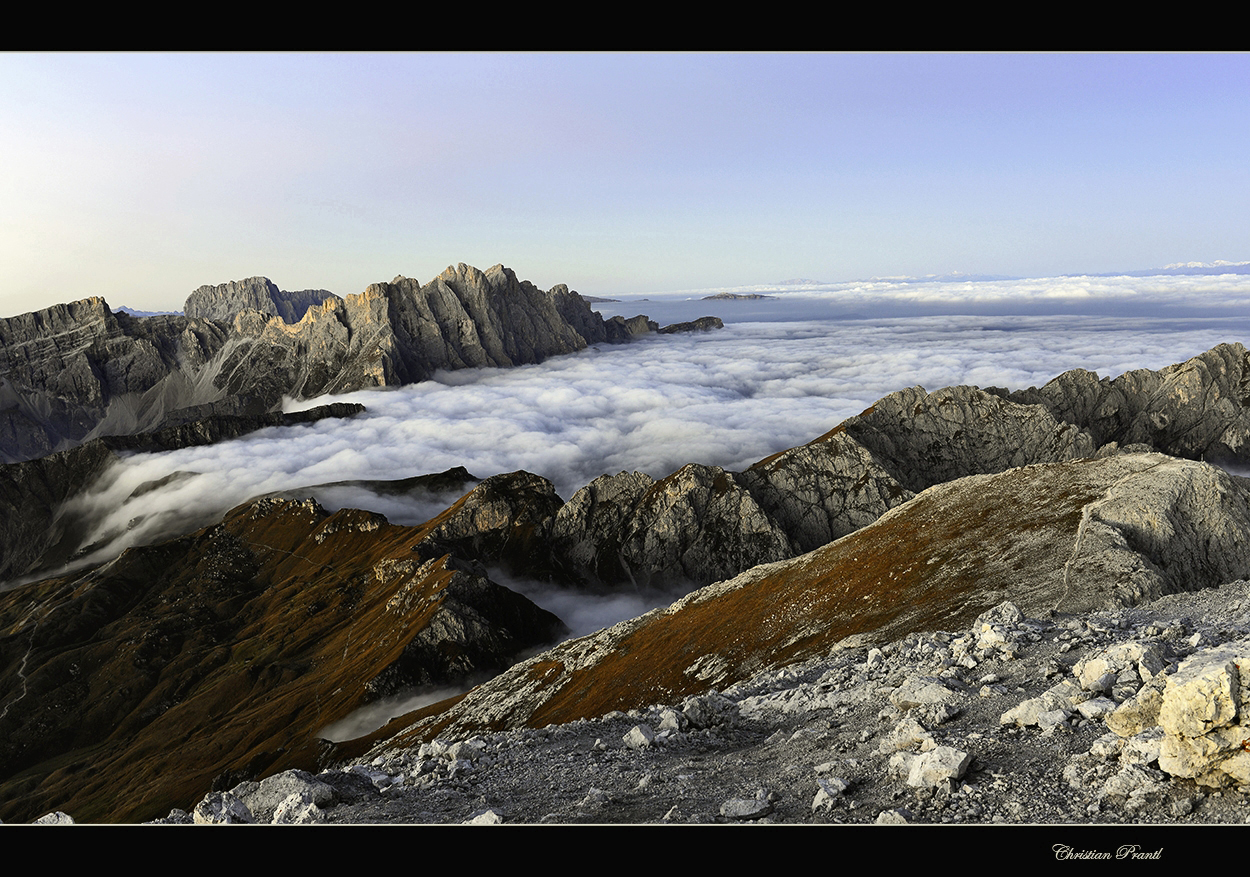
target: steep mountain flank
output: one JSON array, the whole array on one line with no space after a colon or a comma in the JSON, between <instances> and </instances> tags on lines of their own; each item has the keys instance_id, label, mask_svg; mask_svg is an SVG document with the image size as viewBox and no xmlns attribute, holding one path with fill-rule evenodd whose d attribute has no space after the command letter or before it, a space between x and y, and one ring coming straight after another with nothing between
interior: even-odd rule
<instances>
[{"instance_id":1,"label":"steep mountain flank","mask_svg":"<svg viewBox=\"0 0 1250 877\"><path fill-rule=\"evenodd\" d=\"M1042 387L1014 392L1007 397L1014 401L1042 404L1058 419L1086 429L1100 446L1114 441L1120 445L1144 444L1177 457L1246 465L1250 460L1250 356L1243 344L1222 344L1185 362L1154 371L1132 370L1112 380L1082 369L1065 372Z\"/></svg>"},{"instance_id":2,"label":"steep mountain flank","mask_svg":"<svg viewBox=\"0 0 1250 877\"><path fill-rule=\"evenodd\" d=\"M582 298L562 284L545 293L499 264L485 272L460 263L425 285L405 277L369 286L363 293L340 298L320 290L285 294L264 277L199 289L187 301L187 316L134 317L112 313L101 297L0 320L0 462L31 459L96 437L150 431L212 414L253 415L276 411L284 397L302 398L426 380L437 369L516 366L583 349L587 344L628 339L629 333L612 332Z\"/></svg>"},{"instance_id":3,"label":"steep mountain flank","mask_svg":"<svg viewBox=\"0 0 1250 877\"><path fill-rule=\"evenodd\" d=\"M1169 593L1218 585L1250 574L1250 492L1245 483L1207 465L1148 453L1029 466L993 475L968 477L930 488L863 529L795 559L760 565L730 580L703 588L669 607L564 644L517 665L441 711L432 708L385 744L384 749L486 729L537 727L667 702L732 684L767 669L829 654L840 643L886 641L914 631L957 628L1007 598L1034 615L1054 609L1072 612L1127 605Z\"/></svg>"},{"instance_id":4,"label":"steep mountain flank","mask_svg":"<svg viewBox=\"0 0 1250 877\"><path fill-rule=\"evenodd\" d=\"M268 278L255 277L214 286L203 285L189 296L184 306L184 316L231 322L238 313L250 309L282 318L286 323L298 323L309 308L339 297L325 290L306 290L291 292L281 290Z\"/></svg>"},{"instance_id":5,"label":"steep mountain flank","mask_svg":"<svg viewBox=\"0 0 1250 877\"><path fill-rule=\"evenodd\" d=\"M0 581L6 582L40 569L55 568L78 547L83 534L59 521L59 511L65 502L80 492L116 460L116 455L99 440L71 449L22 463L0 464L0 519L5 523L0 530Z\"/></svg>"},{"instance_id":6,"label":"steep mountain flank","mask_svg":"<svg viewBox=\"0 0 1250 877\"><path fill-rule=\"evenodd\" d=\"M261 500L232 511L221 524L166 543L129 551L107 566L76 576L52 579L0 595L0 819L30 820L50 807L72 806L85 820L136 820L188 805L223 771L246 776L289 767L316 767L319 730L373 699L412 684L457 682L505 667L517 653L555 640L564 629L558 619L514 593L461 568L445 555L423 560L419 549L430 528L392 527L379 515L349 509L329 515L312 502Z\"/></svg>"}]
</instances>

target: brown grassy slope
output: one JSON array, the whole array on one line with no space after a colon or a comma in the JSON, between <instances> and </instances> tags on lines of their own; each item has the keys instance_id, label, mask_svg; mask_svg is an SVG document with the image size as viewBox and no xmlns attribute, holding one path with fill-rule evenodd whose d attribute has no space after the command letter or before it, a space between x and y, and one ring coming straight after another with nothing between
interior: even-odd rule
<instances>
[{"instance_id":1,"label":"brown grassy slope","mask_svg":"<svg viewBox=\"0 0 1250 877\"><path fill-rule=\"evenodd\" d=\"M1037 614L1057 605L1079 610L1117 599L1116 582L1104 580L1122 570L1137 576L1154 563L1127 543L1112 550L1132 561L1118 565L1074 551L1085 508L1120 489L1124 481L1150 477L1160 467L1186 479L1198 473L1228 487L1230 480L1205 466L1151 454L1023 467L993 476L975 476L932 488L863 529L797 559L761 566L726 582L703 589L669 608L553 649L473 690L441 715L417 721L395 741L404 743L477 728L538 727L656 703L672 703L684 696L732 684L765 669L827 654L849 636L882 642L920 629L957 629L1006 598ZM1180 586L1196 587L1250 572L1244 551L1233 563ZM1230 489L1228 500L1245 516L1246 493ZM1160 486L1160 519L1174 499ZM1201 545L1206 536L1185 537L1185 545Z\"/></svg>"},{"instance_id":2,"label":"brown grassy slope","mask_svg":"<svg viewBox=\"0 0 1250 877\"><path fill-rule=\"evenodd\" d=\"M136 821L191 806L225 770L258 777L289 767L316 768L316 731L352 712L368 698L368 683L393 664L445 602L447 590L458 575L443 557L424 562L414 550L426 530L386 525L379 516L348 509L328 517L311 503L266 500L231 511L220 525L163 545L129 551L115 563L85 575L41 583L0 596L0 818L7 822L31 819L57 808L82 821Z\"/></svg>"}]
</instances>

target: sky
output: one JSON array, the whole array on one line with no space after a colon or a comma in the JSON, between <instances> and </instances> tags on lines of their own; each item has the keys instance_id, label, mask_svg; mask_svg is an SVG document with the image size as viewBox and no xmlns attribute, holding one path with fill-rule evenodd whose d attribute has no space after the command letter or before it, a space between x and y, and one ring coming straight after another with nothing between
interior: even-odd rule
<instances>
[{"instance_id":1,"label":"sky","mask_svg":"<svg viewBox=\"0 0 1250 877\"><path fill-rule=\"evenodd\" d=\"M1245 205L1249 202L1250 54L583 54L575 53L223 54L0 53L0 317L98 294L115 307L176 311L197 287L263 274L285 289L325 288L344 296L400 274L427 281L451 264L506 265L544 289L562 282L587 295L610 296L771 283L799 277L830 281L957 272L1034 277L1144 269L1179 262L1247 259Z\"/></svg>"}]
</instances>

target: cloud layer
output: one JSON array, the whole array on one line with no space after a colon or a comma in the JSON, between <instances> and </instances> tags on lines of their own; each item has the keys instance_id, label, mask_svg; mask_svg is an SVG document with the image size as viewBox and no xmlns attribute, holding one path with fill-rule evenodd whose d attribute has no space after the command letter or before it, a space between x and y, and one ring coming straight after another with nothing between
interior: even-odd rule
<instances>
[{"instance_id":1,"label":"cloud layer","mask_svg":"<svg viewBox=\"0 0 1250 877\"><path fill-rule=\"evenodd\" d=\"M479 478L523 468L551 479L563 499L600 474L637 470L659 478L692 461L739 470L772 453L809 441L892 391L917 384L931 390L960 383L1018 388L1041 384L1068 368L1083 367L1111 377L1131 368L1159 368L1247 334L1250 324L1208 319L1185 321L1050 316L1013 318L933 317L871 320L731 323L718 332L648 337L624 346L605 345L538 365L509 369L476 369L438 374L434 380L399 389L361 392L340 397L365 404L367 412L353 419L267 429L239 440L167 453L134 455L112 469L77 507L98 523L88 541L116 537L109 551L207 522L233 506L259 494L348 479L395 479L463 466ZM326 506L355 505L380 510L397 523L419 523L456 497L385 498L341 488L316 494ZM154 490L135 491L175 472L196 473ZM322 398L290 405L305 408L328 400Z\"/></svg>"}]
</instances>

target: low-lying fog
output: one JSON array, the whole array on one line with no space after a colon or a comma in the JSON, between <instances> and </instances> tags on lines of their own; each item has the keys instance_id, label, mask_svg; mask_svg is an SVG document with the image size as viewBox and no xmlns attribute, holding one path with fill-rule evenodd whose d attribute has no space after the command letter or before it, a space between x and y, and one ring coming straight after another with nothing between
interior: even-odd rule
<instances>
[{"instance_id":1,"label":"low-lying fog","mask_svg":"<svg viewBox=\"0 0 1250 877\"><path fill-rule=\"evenodd\" d=\"M687 301L680 298L595 305L604 314L644 312L663 323L711 312L726 320L723 331L646 337L625 345L605 345L529 367L451 371L419 385L336 397L365 404L366 412L354 418L264 430L234 441L165 453L133 455L111 470L76 507L96 523L85 544L112 539L96 559L208 523L237 504L261 494L350 479L395 479L462 466L479 478L523 468L551 479L563 499L600 474L639 470L659 478L692 461L740 470L770 454L811 440L895 390L919 384L929 390L956 384L1018 388L1040 385L1066 369L1083 367L1111 377L1131 368L1157 368L1186 359L1219 343L1247 338L1250 319L1040 315L879 317L874 319L814 319L829 310L815 293L758 301ZM454 501L456 497L385 498L361 489L334 488L314 492L325 507L359 506L382 512L394 523L419 524ZM576 623L580 633L650 607L632 599L601 602L603 611ZM134 496L136 489L177 472L196 473ZM292 410L330 402L324 397L290 404ZM564 618L579 611L565 604L558 612Z\"/></svg>"},{"instance_id":2,"label":"low-lying fog","mask_svg":"<svg viewBox=\"0 0 1250 877\"><path fill-rule=\"evenodd\" d=\"M740 470L769 455L815 438L892 391L919 384L929 390L956 384L1025 388L1079 366L1109 377L1134 368L1161 368L1225 342L1250 338L1250 319L1235 309L1250 280L1239 276L1199 290L1195 278L1149 278L1148 294L1136 298L1136 279L1067 285L1053 301L1041 281L887 283L770 290L775 299L702 301L696 294L594 305L603 315L647 313L663 325L712 313L723 318L726 329L703 333L645 337L626 345L605 345L529 367L451 371L419 385L336 397L365 404L366 412L354 418L266 430L213 446L131 456L108 472L74 507L95 523L84 545L104 540L108 546L82 562L103 560L134 544L143 544L211 523L226 510L255 496L335 481L396 479L463 466L479 478L520 469L546 476L563 499L600 474L639 470L659 478L692 461ZM578 636L671 601L677 594L579 595L537 583L498 578L558 615ZM395 524L420 524L459 496L386 497L355 486L310 491L329 510L352 505L382 512ZM353 718L331 734L338 739L353 736L413 707L407 700ZM289 403L292 411L332 401L324 397ZM990 311L976 316L934 314L943 310ZM1188 293L1195 316L1177 317ZM175 473L194 473L153 488L152 484ZM861 304L875 318L851 318ZM425 702L451 694L424 692ZM1067 315L1039 313L1051 306Z\"/></svg>"}]
</instances>

